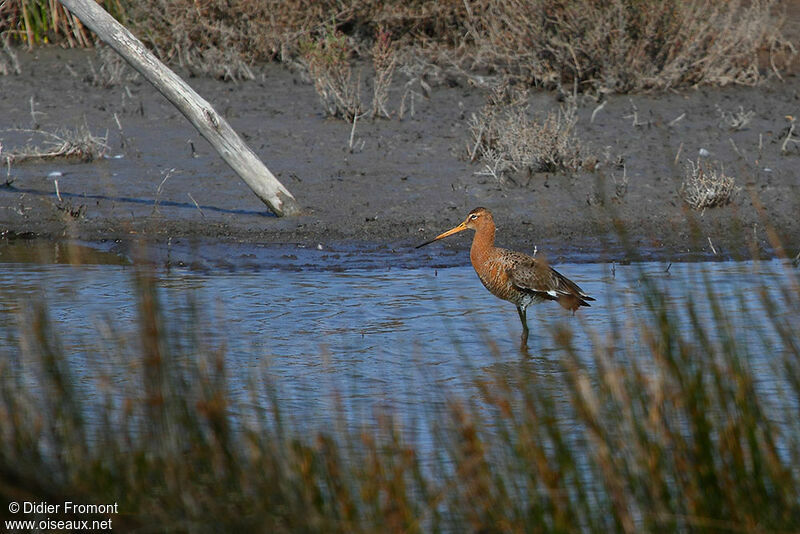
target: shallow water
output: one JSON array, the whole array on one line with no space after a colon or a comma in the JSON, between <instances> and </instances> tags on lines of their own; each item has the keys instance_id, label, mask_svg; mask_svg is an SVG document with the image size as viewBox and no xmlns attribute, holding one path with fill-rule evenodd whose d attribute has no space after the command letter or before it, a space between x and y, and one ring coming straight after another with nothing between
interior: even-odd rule
<instances>
[{"instance_id":1,"label":"shallow water","mask_svg":"<svg viewBox=\"0 0 800 534\"><path fill-rule=\"evenodd\" d=\"M531 336L527 355L519 349L520 326L513 305L499 300L484 290L471 267L342 270L318 269L247 272L173 270L156 272L166 327L184 333L184 354L191 356L199 348L224 353L232 392L244 403L267 403L263 395L252 391L261 376L269 376L278 386L282 407L303 424L324 425L332 422L332 409L343 409L348 419L364 420L378 408L388 407L409 422L442 408L448 395L469 399L477 396L476 380L487 379L498 372L513 375L533 366L538 374L561 374L563 351L557 349L553 334L562 325L571 328L579 357L591 366L590 338L628 344L635 356L640 340L636 325L649 316L639 287L642 273L658 286L680 310L693 298L702 321L711 321L712 310L705 289L711 285L763 388L772 394L779 385L771 378L781 355L762 349L778 338L770 321L763 319L762 298L756 288L766 287L768 294L784 274L779 261L619 265L597 264L563 264L555 266L598 300L574 316L550 302L529 309ZM0 354L14 355L22 345L17 336L31 302L40 297L46 303L63 349L80 379L90 385L101 367L124 387L138 343L137 313L134 268L102 255L87 264L0 262Z\"/></svg>"}]
</instances>

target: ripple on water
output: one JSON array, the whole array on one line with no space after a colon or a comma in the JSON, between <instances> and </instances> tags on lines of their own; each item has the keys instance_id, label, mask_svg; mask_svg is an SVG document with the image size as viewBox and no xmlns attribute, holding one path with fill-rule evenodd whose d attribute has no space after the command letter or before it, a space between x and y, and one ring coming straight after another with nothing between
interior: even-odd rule
<instances>
[{"instance_id":1,"label":"ripple on water","mask_svg":"<svg viewBox=\"0 0 800 534\"><path fill-rule=\"evenodd\" d=\"M253 377L264 371L278 381L286 404L312 420L324 420L335 399L357 413L368 413L377 406L389 405L410 415L421 409L438 409L446 392L472 399L476 395L475 380L497 373L519 373L522 365L535 365L538 372L560 374L562 353L555 349L551 333L559 324L573 327L576 346L590 364L587 339L611 340L619 332L627 344L641 342L634 326L646 315L638 273L644 272L680 310L693 301L704 321L713 316L706 289L712 285L719 302L727 309L738 341L755 346L778 337L769 321L763 320L759 292L754 290L782 272L778 262L673 264L670 268L656 262L610 268L603 264L562 264L557 267L598 299L575 317L549 302L529 310L531 359L524 359L518 349L519 323L513 306L486 293L470 267L334 271L195 272L175 270L157 275L161 301L168 328L196 330L200 338L224 347L232 389L246 397ZM15 351L15 324L38 294L45 299L60 338L78 374L91 374L95 356L118 350L127 355L137 343L137 315L132 269L126 265L0 264L1 352ZM772 355L753 351L751 364L758 376L771 377ZM777 387L766 377L762 386L768 389Z\"/></svg>"}]
</instances>

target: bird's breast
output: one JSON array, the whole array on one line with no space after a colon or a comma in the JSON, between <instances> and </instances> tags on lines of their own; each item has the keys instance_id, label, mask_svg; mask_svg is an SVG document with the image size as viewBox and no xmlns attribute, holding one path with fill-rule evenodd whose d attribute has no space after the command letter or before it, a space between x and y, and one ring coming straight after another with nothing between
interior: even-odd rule
<instances>
[{"instance_id":1,"label":"bird's breast","mask_svg":"<svg viewBox=\"0 0 800 534\"><path fill-rule=\"evenodd\" d=\"M510 278L507 265L503 262L492 258L473 263L476 272L483 285L493 294L499 298L512 302L518 305L522 305L526 296L513 285Z\"/></svg>"}]
</instances>

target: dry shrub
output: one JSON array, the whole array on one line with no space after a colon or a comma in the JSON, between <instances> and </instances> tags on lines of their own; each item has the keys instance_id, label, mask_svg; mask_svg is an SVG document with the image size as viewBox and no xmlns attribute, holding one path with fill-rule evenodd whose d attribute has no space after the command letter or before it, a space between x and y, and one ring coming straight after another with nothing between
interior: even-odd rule
<instances>
[{"instance_id":1,"label":"dry shrub","mask_svg":"<svg viewBox=\"0 0 800 534\"><path fill-rule=\"evenodd\" d=\"M31 160L60 159L74 159L88 162L102 157L108 149L107 142L107 136L102 137L93 135L88 126L84 123L73 129L69 128L63 128L52 132L37 130L30 130L31 134L42 139L41 143L35 144L32 139L25 147L13 150L3 156L6 163L18 163Z\"/></svg>"},{"instance_id":2,"label":"dry shrub","mask_svg":"<svg viewBox=\"0 0 800 534\"><path fill-rule=\"evenodd\" d=\"M759 68L759 53L768 50L772 68L786 66L795 50L780 34L781 21L774 15L776 1L743 2L736 0L615 0L609 3L586 0L563 2L556 0L487 0L483 10L472 12L473 37L483 62L499 65L533 83L545 86L563 85L624 92L633 90L662 89L679 86L740 84L753 85L765 76Z\"/></svg>"},{"instance_id":3,"label":"dry shrub","mask_svg":"<svg viewBox=\"0 0 800 534\"><path fill-rule=\"evenodd\" d=\"M229 50L248 63L266 60L291 60L298 52L299 44L305 39L321 31L333 21L340 30L359 41L359 52L368 53L376 29L383 27L394 35L402 36L407 43L433 40L458 46L465 31L466 8L462 0L444 0L439 2L391 0L387 2L372 0L346 3L335 0L310 1L306 0L203 0L99 0L100 5L156 49L161 58L177 58L186 54L200 54L207 49ZM57 43L69 46L92 46L96 41L91 32L55 0L0 1L0 34L11 34L15 40L30 44Z\"/></svg>"},{"instance_id":4,"label":"dry shrub","mask_svg":"<svg viewBox=\"0 0 800 534\"><path fill-rule=\"evenodd\" d=\"M350 62L351 48L348 43L346 36L334 28L330 28L328 32L317 39L305 41L301 46L301 55L315 88L328 115L352 120L360 115L361 111L360 92L360 75L354 75Z\"/></svg>"},{"instance_id":5,"label":"dry shrub","mask_svg":"<svg viewBox=\"0 0 800 534\"><path fill-rule=\"evenodd\" d=\"M137 34L154 47L160 58L176 59L189 66L203 66L204 51L214 49L229 54L228 60L237 60L248 66L258 61L276 60L289 63L301 54L304 42L324 37L332 27L351 38L355 44L353 52L364 57L369 57L376 32L381 28L395 36L403 36L403 44L431 39L452 41L464 31L457 23L464 20L464 4L456 0L435 3L427 2L380 2L376 0L346 4L330 0L311 2L300 0L281 1L269 0L254 2L247 0L210 0L200 3L189 0L144 0L130 5L131 16L138 30Z\"/></svg>"},{"instance_id":6,"label":"dry shrub","mask_svg":"<svg viewBox=\"0 0 800 534\"><path fill-rule=\"evenodd\" d=\"M410 47L448 67L455 65L465 73L503 71L535 84L551 87L562 85L594 90L630 91L699 85L755 84L770 71L778 72L788 64L796 50L782 35L778 0L614 0L610 2L543 0L447 0L440 2L367 0L363 2L248 0L104 0L103 5L124 22L164 60L180 63L195 73L232 79L252 77L249 67L256 62L272 60L292 62L300 55L300 43L323 36L331 25L352 40L353 52L364 59L370 56L379 27L392 34L399 48ZM57 41L75 46L91 46L95 38L54 0L25 0L21 2L0 2L0 33L10 32L20 41L32 43Z\"/></svg>"},{"instance_id":7,"label":"dry shrub","mask_svg":"<svg viewBox=\"0 0 800 534\"><path fill-rule=\"evenodd\" d=\"M699 159L696 163L690 159L685 169L685 178L680 189L680 193L685 202L695 209L701 209L728 204L737 190L734 177L726 175L722 166L708 163L702 163Z\"/></svg>"},{"instance_id":8,"label":"dry shrub","mask_svg":"<svg viewBox=\"0 0 800 534\"><path fill-rule=\"evenodd\" d=\"M360 96L361 84L361 72L353 70L350 59L354 52L354 48L350 41L343 33L331 26L324 34L315 39L309 39L302 43L300 47L302 61L328 115L332 117L339 117L351 121L361 117L363 109ZM382 27L377 30L374 44L370 52L374 69L373 94L370 113L373 118L380 115L387 119L391 117L388 107L389 91L398 59L395 46L388 31Z\"/></svg>"},{"instance_id":9,"label":"dry shrub","mask_svg":"<svg viewBox=\"0 0 800 534\"><path fill-rule=\"evenodd\" d=\"M268 17L268 13L261 9L259 4L251 2L234 2L212 1L200 3L187 0L146 0L130 4L130 15L139 37L149 44L162 60L179 64L194 74L232 80L253 78L253 74L248 64L265 58L254 44L258 17Z\"/></svg>"},{"instance_id":10,"label":"dry shrub","mask_svg":"<svg viewBox=\"0 0 800 534\"><path fill-rule=\"evenodd\" d=\"M480 159L485 165L484 173L503 181L518 173L575 171L583 165L580 142L575 133L577 118L575 101L570 99L559 110L546 113L538 113L536 119L529 118L528 91L509 90L506 85L492 91L486 106L468 122L474 143L471 157Z\"/></svg>"},{"instance_id":11,"label":"dry shrub","mask_svg":"<svg viewBox=\"0 0 800 534\"><path fill-rule=\"evenodd\" d=\"M381 26L376 32L375 43L372 49L372 58L375 75L373 85L372 118L380 114L386 118L390 118L390 114L387 108L388 95L395 69L397 65L398 57L390 32Z\"/></svg>"}]
</instances>

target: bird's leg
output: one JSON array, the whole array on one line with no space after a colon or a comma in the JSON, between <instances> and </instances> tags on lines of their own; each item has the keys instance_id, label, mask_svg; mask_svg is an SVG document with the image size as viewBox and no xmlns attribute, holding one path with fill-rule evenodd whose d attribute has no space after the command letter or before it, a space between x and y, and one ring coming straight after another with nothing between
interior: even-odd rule
<instances>
[{"instance_id":1,"label":"bird's leg","mask_svg":"<svg viewBox=\"0 0 800 534\"><path fill-rule=\"evenodd\" d=\"M518 314L522 324L521 344L523 347L527 346L528 334L529 332L527 324L526 315L526 310L519 306L517 307Z\"/></svg>"}]
</instances>

